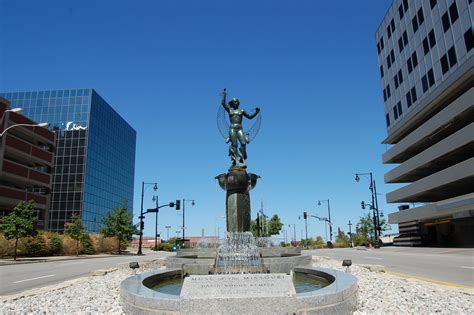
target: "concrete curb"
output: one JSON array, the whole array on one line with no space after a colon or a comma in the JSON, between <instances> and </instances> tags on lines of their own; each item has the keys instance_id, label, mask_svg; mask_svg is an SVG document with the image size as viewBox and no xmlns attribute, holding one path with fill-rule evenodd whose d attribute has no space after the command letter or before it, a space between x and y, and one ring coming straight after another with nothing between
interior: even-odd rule
<instances>
[{"instance_id":1,"label":"concrete curb","mask_svg":"<svg viewBox=\"0 0 474 315\"><path fill-rule=\"evenodd\" d=\"M80 256L54 256L42 258L43 257L33 258L27 261L23 260L12 261L3 259L4 260L0 260L0 266L5 266L25 264L40 263L44 262L65 261L71 260L90 259L104 258L117 257L122 257L126 255L110 254L104 255L103 253L98 255ZM128 256L137 256L135 255L127 255Z\"/></svg>"}]
</instances>

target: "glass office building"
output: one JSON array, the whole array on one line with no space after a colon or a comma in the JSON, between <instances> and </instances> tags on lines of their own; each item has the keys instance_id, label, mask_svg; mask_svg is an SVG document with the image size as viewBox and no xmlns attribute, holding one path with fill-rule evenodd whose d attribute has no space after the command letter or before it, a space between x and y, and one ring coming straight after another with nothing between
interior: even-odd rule
<instances>
[{"instance_id":1,"label":"glass office building","mask_svg":"<svg viewBox=\"0 0 474 315\"><path fill-rule=\"evenodd\" d=\"M116 207L126 203L132 212L135 162L136 132L94 89L62 90L0 93L5 98L11 101L11 107L22 107L24 115L36 121L50 123L50 129L58 131L55 155L50 207L49 230L61 232L73 214L80 214L89 232L99 232L104 215Z\"/></svg>"}]
</instances>

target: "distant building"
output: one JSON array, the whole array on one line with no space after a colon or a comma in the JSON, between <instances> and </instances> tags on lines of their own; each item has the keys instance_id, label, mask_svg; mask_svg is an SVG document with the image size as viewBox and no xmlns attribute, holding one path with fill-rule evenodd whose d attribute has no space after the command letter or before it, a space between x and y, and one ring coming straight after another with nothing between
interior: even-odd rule
<instances>
[{"instance_id":1,"label":"distant building","mask_svg":"<svg viewBox=\"0 0 474 315\"><path fill-rule=\"evenodd\" d=\"M7 215L20 201L32 201L37 212L36 226L40 229L46 229L48 225L51 182L51 175L53 164L53 157L55 141L55 133L43 127L19 126L4 130L13 125L22 124L36 125L37 123L18 113L7 111L11 109L9 102L0 96L0 115L2 119L0 123L0 132L5 132L0 139L0 216Z\"/></svg>"},{"instance_id":2,"label":"distant building","mask_svg":"<svg viewBox=\"0 0 474 315\"><path fill-rule=\"evenodd\" d=\"M459 246L474 245L474 145L474 41L473 28L474 0L422 0L418 1L394 0L376 33L376 39L383 93L385 117L389 137L382 141L389 146L382 158L384 164L396 164L393 169L385 174L385 182L404 185L386 195L387 202L400 204L399 211L388 215L389 223L399 225L400 236L394 239L394 245Z\"/></svg>"},{"instance_id":3,"label":"distant building","mask_svg":"<svg viewBox=\"0 0 474 315\"><path fill-rule=\"evenodd\" d=\"M1 93L0 95L11 101L12 106L23 108L26 116L38 121L50 123L50 128L57 131L56 154L55 153L49 223L49 230L62 232L65 224L74 213L81 215L84 223L90 232L98 232L104 215L116 206L126 202L132 212L135 162L136 132L94 89L72 89L70 90L59 90Z\"/></svg>"}]
</instances>

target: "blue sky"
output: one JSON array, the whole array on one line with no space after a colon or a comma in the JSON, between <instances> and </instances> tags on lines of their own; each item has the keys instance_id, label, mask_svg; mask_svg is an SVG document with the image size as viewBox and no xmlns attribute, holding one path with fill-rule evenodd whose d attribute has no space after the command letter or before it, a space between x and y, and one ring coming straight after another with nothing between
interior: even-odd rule
<instances>
[{"instance_id":1,"label":"blue sky","mask_svg":"<svg viewBox=\"0 0 474 315\"><path fill-rule=\"evenodd\" d=\"M317 199L330 199L334 226L347 230L348 221L355 223L363 212L360 208L360 200L371 200L367 181L354 182L354 173L373 171L377 182L380 207L384 214L396 211L396 205L386 205L384 195L395 187L383 184L383 175L390 167L381 163L381 155L387 148L380 143L386 136L386 132L374 33L390 4L390 0L284 1L23 1L2 0L0 4L1 25L0 74L0 91L75 88L94 88L137 130L137 140L134 213L139 213L141 181L158 182L160 204L183 198L196 200L196 206L186 208L187 235L214 234L219 226L224 230L225 194L216 184L214 176L226 171L230 163L225 142L217 130L216 117L222 89L226 86L230 97L238 97L243 107L250 110L258 106L262 109L262 125L259 136L248 147L248 170L263 177L251 194L253 218L263 202L267 214L279 214L285 224L296 224L298 239L304 229L304 221L297 218L305 211L326 217L326 206L317 207ZM181 224L180 212L162 207L159 218L161 234L166 235L165 225L171 225L170 234L174 234ZM308 220L308 236L324 235L324 223ZM145 191L145 208L152 207L153 189ZM149 218L144 233L151 236L154 232L154 218Z\"/></svg>"}]
</instances>

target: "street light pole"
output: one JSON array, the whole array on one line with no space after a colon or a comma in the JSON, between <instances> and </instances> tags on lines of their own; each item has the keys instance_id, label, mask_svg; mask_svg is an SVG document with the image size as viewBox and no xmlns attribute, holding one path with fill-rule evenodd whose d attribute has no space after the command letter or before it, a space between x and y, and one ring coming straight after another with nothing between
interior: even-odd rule
<instances>
[{"instance_id":1,"label":"street light pole","mask_svg":"<svg viewBox=\"0 0 474 315\"><path fill-rule=\"evenodd\" d=\"M328 199L326 200L318 200L318 204L320 207L322 201L323 202L327 202L328 208L328 221L330 232L330 240L332 243L332 223L331 219L330 204L330 200ZM327 237L326 235L326 239L327 241Z\"/></svg>"},{"instance_id":2,"label":"street light pole","mask_svg":"<svg viewBox=\"0 0 474 315\"><path fill-rule=\"evenodd\" d=\"M378 244L380 241L380 228L379 223L378 200L376 195L375 180L373 180L373 176L372 172L368 172L370 173L357 173L355 179L358 182L360 179L359 175L368 175L370 178L370 184L369 188L371 192L371 198L372 202L371 207L373 211L373 216L374 232L375 242Z\"/></svg>"},{"instance_id":3,"label":"street light pole","mask_svg":"<svg viewBox=\"0 0 474 315\"><path fill-rule=\"evenodd\" d=\"M169 228L170 230L171 226L165 226L165 227L167 230L167 241L169 241Z\"/></svg>"},{"instance_id":4,"label":"street light pole","mask_svg":"<svg viewBox=\"0 0 474 315\"><path fill-rule=\"evenodd\" d=\"M159 212L158 199L158 195L154 195L152 199L152 201L155 201L156 203L156 210L157 208L155 219L155 250L157 250L157 245L158 227L158 216Z\"/></svg>"},{"instance_id":5,"label":"street light pole","mask_svg":"<svg viewBox=\"0 0 474 315\"><path fill-rule=\"evenodd\" d=\"M350 220L349 221L348 225L349 227L349 231L350 241L350 245L351 249L353 247L352 244L352 235L351 228L352 224Z\"/></svg>"},{"instance_id":6,"label":"street light pole","mask_svg":"<svg viewBox=\"0 0 474 315\"><path fill-rule=\"evenodd\" d=\"M143 211L144 191L145 185L154 185L153 189L154 189L155 192L158 189L156 181L155 183L145 183L143 180L142 182L141 201L140 215L139 220L140 218L139 235L139 246L138 250L137 255L143 255L142 248L142 241L144 225L144 220L143 222L144 216Z\"/></svg>"},{"instance_id":7,"label":"street light pole","mask_svg":"<svg viewBox=\"0 0 474 315\"><path fill-rule=\"evenodd\" d=\"M183 210L182 227L182 231L183 247L185 247L185 203L190 201L192 206L196 205L194 200L184 199L183 197Z\"/></svg>"}]
</instances>

